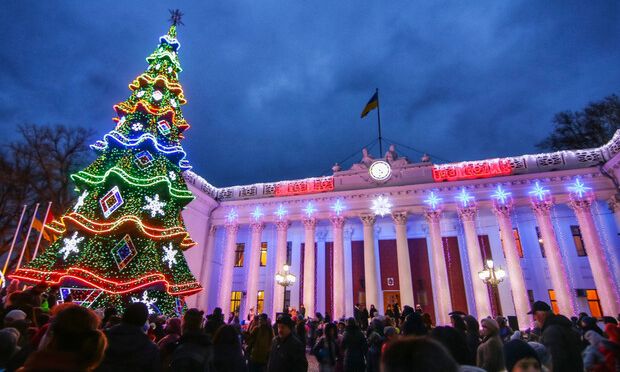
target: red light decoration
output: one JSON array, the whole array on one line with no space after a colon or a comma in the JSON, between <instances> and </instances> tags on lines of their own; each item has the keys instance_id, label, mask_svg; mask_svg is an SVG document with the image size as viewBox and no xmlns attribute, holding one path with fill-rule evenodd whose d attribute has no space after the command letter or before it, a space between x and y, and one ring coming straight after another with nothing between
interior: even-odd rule
<instances>
[{"instance_id":1,"label":"red light decoration","mask_svg":"<svg viewBox=\"0 0 620 372\"><path fill-rule=\"evenodd\" d=\"M334 180L332 176L327 177L290 181L283 181L276 184L275 189L275 195L278 196L309 194L325 192L334 190Z\"/></svg>"},{"instance_id":2,"label":"red light decoration","mask_svg":"<svg viewBox=\"0 0 620 372\"><path fill-rule=\"evenodd\" d=\"M476 161L468 162L454 163L438 165L433 165L433 177L435 182L453 181L501 176L510 175L512 172L512 168L508 159L494 159L492 160Z\"/></svg>"}]
</instances>

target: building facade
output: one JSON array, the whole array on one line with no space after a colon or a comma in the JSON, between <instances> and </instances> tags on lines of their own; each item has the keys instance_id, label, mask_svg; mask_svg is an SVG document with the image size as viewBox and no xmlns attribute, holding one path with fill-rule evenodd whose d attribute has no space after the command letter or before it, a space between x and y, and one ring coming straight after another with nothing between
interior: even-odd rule
<instances>
[{"instance_id":1,"label":"building facade","mask_svg":"<svg viewBox=\"0 0 620 372\"><path fill-rule=\"evenodd\" d=\"M398 155L393 145L382 159L374 159L364 150L360 162L345 170L335 164L332 176L221 188L214 187L195 173L186 172L186 181L197 198L182 213L188 229L199 246L186 252L187 262L206 290L188 299L188 304L210 311L219 306L226 312L238 309L241 320L253 309L275 316L285 305L297 308L303 303L308 315L318 312L337 318L353 315L355 303L374 305L382 314L389 304L419 306L431 315L437 324L449 324L449 312L459 310L481 317L500 314L507 316L522 329L530 326L531 318L527 313L533 300L544 300L564 315L575 315L583 311L596 316L620 314L619 288L620 272L620 201L617 169L620 165L620 131L605 145L599 148L436 165L426 157L416 163ZM495 287L480 279L479 272L487 268L487 259L504 270L507 277ZM285 290L273 279L286 263L297 280Z\"/></svg>"}]
</instances>

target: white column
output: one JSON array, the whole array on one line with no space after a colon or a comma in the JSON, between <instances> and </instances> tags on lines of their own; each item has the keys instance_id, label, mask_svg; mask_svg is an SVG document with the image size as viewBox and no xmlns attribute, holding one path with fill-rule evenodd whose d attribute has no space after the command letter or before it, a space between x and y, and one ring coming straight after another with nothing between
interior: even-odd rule
<instances>
[{"instance_id":1,"label":"white column","mask_svg":"<svg viewBox=\"0 0 620 372\"><path fill-rule=\"evenodd\" d=\"M345 220L343 216L333 216L330 218L333 228L333 267L332 280L333 302L333 309L328 309L329 312L334 320L340 319L341 317L345 316L345 285L344 246L343 241L344 239L343 228Z\"/></svg>"},{"instance_id":2,"label":"white column","mask_svg":"<svg viewBox=\"0 0 620 372\"><path fill-rule=\"evenodd\" d=\"M305 235L304 252L304 265L303 272L304 276L303 285L303 303L306 310L306 316L314 318L315 312L315 288L316 284L315 269L316 264L315 247L316 218L304 218L303 222Z\"/></svg>"},{"instance_id":3,"label":"white column","mask_svg":"<svg viewBox=\"0 0 620 372\"><path fill-rule=\"evenodd\" d=\"M394 222L396 235L396 242L398 269L401 304L400 305L402 309L406 304L415 308L413 290L412 277L408 244L407 235L407 211L401 211L392 213L392 218Z\"/></svg>"},{"instance_id":4,"label":"white column","mask_svg":"<svg viewBox=\"0 0 620 372\"><path fill-rule=\"evenodd\" d=\"M459 206L457 210L462 223L466 242L466 248L470 268L471 278L473 286L476 314L476 319L481 319L488 316L493 316L491 304L488 291L487 284L478 277L478 273L484 269L483 260L476 228L475 224L477 211L477 207L471 205L466 207Z\"/></svg>"},{"instance_id":5,"label":"white column","mask_svg":"<svg viewBox=\"0 0 620 372\"><path fill-rule=\"evenodd\" d=\"M548 264L553 288L555 292L560 313L568 317L572 316L577 314L573 292L570 288L570 281L568 277L566 268L563 262L559 244L553 227L550 213L554 203L550 199L542 200L532 199L532 209L535 215L540 231Z\"/></svg>"},{"instance_id":6,"label":"white column","mask_svg":"<svg viewBox=\"0 0 620 372\"><path fill-rule=\"evenodd\" d=\"M575 197L571 193L571 199L568 204L574 211L577 218L584 242L593 277L604 313L607 315L617 315L620 311L620 300L616 294L610 268L606 259L601 242L600 238L597 231L590 208L593 201L592 195L579 199Z\"/></svg>"},{"instance_id":7,"label":"white column","mask_svg":"<svg viewBox=\"0 0 620 372\"><path fill-rule=\"evenodd\" d=\"M249 255L246 288L246 299L243 313L240 314L240 318L246 319L245 318L251 309L257 310L257 301L259 273L261 248L262 233L264 228L264 224L260 222L255 222L251 224L251 245Z\"/></svg>"},{"instance_id":8,"label":"white column","mask_svg":"<svg viewBox=\"0 0 620 372\"><path fill-rule=\"evenodd\" d=\"M274 276L276 272L281 271L283 266L286 262L287 246L287 231L289 226L289 222L285 220L278 220L276 224L277 233L276 238L276 257L275 272L270 274ZM277 312L282 312L284 301L284 288L281 286L274 280L274 292L271 319L275 321Z\"/></svg>"},{"instance_id":9,"label":"white column","mask_svg":"<svg viewBox=\"0 0 620 372\"><path fill-rule=\"evenodd\" d=\"M222 312L226 317L230 313L231 291L232 291L233 273L236 243L238 228L238 224L234 223L228 223L226 226L226 243L223 254L222 268L220 280L220 288L218 306L222 308Z\"/></svg>"},{"instance_id":10,"label":"white column","mask_svg":"<svg viewBox=\"0 0 620 372\"><path fill-rule=\"evenodd\" d=\"M508 201L504 204L494 203L493 211L496 216L500 229L500 233L506 258L508 278L511 284L512 295L514 303L519 326L522 329L528 328L531 322L530 318L527 314L530 310L529 300L522 268L520 264L520 258L516 246L516 242L514 237L511 218L510 214L512 210L512 203Z\"/></svg>"},{"instance_id":11,"label":"white column","mask_svg":"<svg viewBox=\"0 0 620 372\"><path fill-rule=\"evenodd\" d=\"M354 312L353 282L351 272L352 274L352 247L352 238L354 230L348 225L344 230L344 235L345 243L344 241L345 261L345 292L342 294L345 299L345 313L348 316L352 316Z\"/></svg>"},{"instance_id":12,"label":"white column","mask_svg":"<svg viewBox=\"0 0 620 372\"><path fill-rule=\"evenodd\" d=\"M449 314L452 310L451 297L446 263L441 234L440 220L441 218L441 210L437 209L433 210L425 210L424 216L428 223L431 248L431 253L433 268L435 289L433 287L433 293L437 304L436 315L436 321L437 325L449 325L450 321Z\"/></svg>"},{"instance_id":13,"label":"white column","mask_svg":"<svg viewBox=\"0 0 620 372\"><path fill-rule=\"evenodd\" d=\"M370 310L370 305L374 305L379 310L379 296L377 284L376 262L375 251L374 224L376 219L374 215L362 215L360 217L363 223L364 247L364 260L365 282L365 290L366 308Z\"/></svg>"},{"instance_id":14,"label":"white column","mask_svg":"<svg viewBox=\"0 0 620 372\"><path fill-rule=\"evenodd\" d=\"M216 229L217 231L217 226L211 225L208 232L205 250L202 263L201 262L200 280L203 290L197 294L196 306L209 314L212 309L209 308L209 298L211 287L210 277L212 264Z\"/></svg>"}]
</instances>

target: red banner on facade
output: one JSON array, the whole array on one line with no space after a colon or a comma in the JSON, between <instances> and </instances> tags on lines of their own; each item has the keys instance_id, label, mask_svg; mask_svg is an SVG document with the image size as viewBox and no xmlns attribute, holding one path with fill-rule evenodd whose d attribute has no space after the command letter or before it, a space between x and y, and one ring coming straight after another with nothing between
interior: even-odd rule
<instances>
[{"instance_id":1,"label":"red banner on facade","mask_svg":"<svg viewBox=\"0 0 620 372\"><path fill-rule=\"evenodd\" d=\"M275 196L281 196L305 194L310 194L330 191L334 191L334 180L332 176L327 177L315 178L302 180L288 181L283 181L276 184L275 191Z\"/></svg>"},{"instance_id":2,"label":"red banner on facade","mask_svg":"<svg viewBox=\"0 0 620 372\"><path fill-rule=\"evenodd\" d=\"M491 160L466 162L438 165L433 165L433 177L435 182L452 181L501 176L512 174L512 169L509 160L503 159L495 159Z\"/></svg>"}]
</instances>

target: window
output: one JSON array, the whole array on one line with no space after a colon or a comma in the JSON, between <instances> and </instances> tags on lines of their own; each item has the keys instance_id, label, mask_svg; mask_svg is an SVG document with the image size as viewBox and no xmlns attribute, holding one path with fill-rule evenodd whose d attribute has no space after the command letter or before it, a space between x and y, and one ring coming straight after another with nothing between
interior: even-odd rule
<instances>
[{"instance_id":1,"label":"window","mask_svg":"<svg viewBox=\"0 0 620 372\"><path fill-rule=\"evenodd\" d=\"M287 242L286 259L286 264L290 266L291 266L292 262L292 242L290 241Z\"/></svg>"},{"instance_id":2,"label":"window","mask_svg":"<svg viewBox=\"0 0 620 372\"><path fill-rule=\"evenodd\" d=\"M240 307L242 292L240 291L234 291L230 293L232 294L231 295L230 312L234 312L237 316L238 315Z\"/></svg>"},{"instance_id":3,"label":"window","mask_svg":"<svg viewBox=\"0 0 620 372\"><path fill-rule=\"evenodd\" d=\"M528 299L530 304L530 308L534 307L533 306L534 301L535 302L533 290L527 290Z\"/></svg>"},{"instance_id":4,"label":"window","mask_svg":"<svg viewBox=\"0 0 620 372\"><path fill-rule=\"evenodd\" d=\"M543 258L547 256L546 255L544 247L543 240L541 235L540 230L538 226L535 227L538 241L540 250Z\"/></svg>"},{"instance_id":5,"label":"window","mask_svg":"<svg viewBox=\"0 0 620 372\"><path fill-rule=\"evenodd\" d=\"M260 267L265 267L267 264L267 250L268 246L267 242L263 242L261 243L260 254Z\"/></svg>"},{"instance_id":6,"label":"window","mask_svg":"<svg viewBox=\"0 0 620 372\"><path fill-rule=\"evenodd\" d=\"M243 243L238 243L236 244L235 257L235 262L234 267L243 267L244 257L245 244Z\"/></svg>"},{"instance_id":7,"label":"window","mask_svg":"<svg viewBox=\"0 0 620 372\"><path fill-rule=\"evenodd\" d=\"M263 313L264 307L264 290L259 290L257 296L257 313L259 314Z\"/></svg>"},{"instance_id":8,"label":"window","mask_svg":"<svg viewBox=\"0 0 620 372\"><path fill-rule=\"evenodd\" d=\"M573 225L570 226L573 239L577 252L578 256L587 256L587 252L586 251L584 242L582 238L581 232L579 226Z\"/></svg>"},{"instance_id":9,"label":"window","mask_svg":"<svg viewBox=\"0 0 620 372\"><path fill-rule=\"evenodd\" d=\"M559 308L557 302L556 294L554 290L553 289L549 289L548 292L551 305L554 314L559 314Z\"/></svg>"},{"instance_id":10,"label":"window","mask_svg":"<svg viewBox=\"0 0 620 372\"><path fill-rule=\"evenodd\" d=\"M513 234L515 241L517 251L520 258L523 258L523 250L522 246L519 232L517 228L513 228Z\"/></svg>"},{"instance_id":11,"label":"window","mask_svg":"<svg viewBox=\"0 0 620 372\"><path fill-rule=\"evenodd\" d=\"M603 314L601 306L599 297L596 289L586 289L586 296L591 315L593 317L598 318L602 316Z\"/></svg>"}]
</instances>

